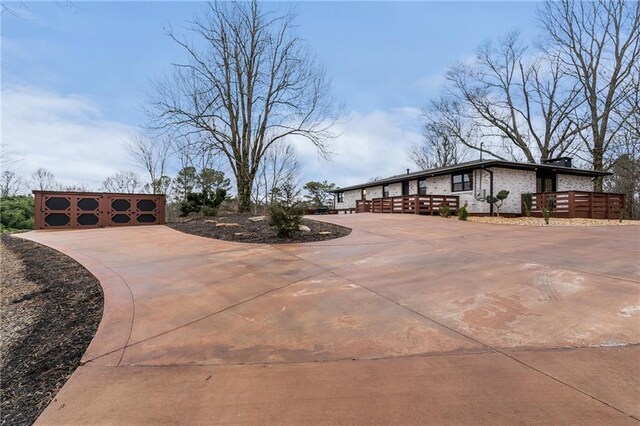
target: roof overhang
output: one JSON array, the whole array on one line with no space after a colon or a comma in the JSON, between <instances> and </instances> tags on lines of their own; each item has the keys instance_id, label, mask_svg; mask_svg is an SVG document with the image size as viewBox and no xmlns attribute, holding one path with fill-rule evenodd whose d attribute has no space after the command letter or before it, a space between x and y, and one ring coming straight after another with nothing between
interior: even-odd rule
<instances>
[{"instance_id":1,"label":"roof overhang","mask_svg":"<svg viewBox=\"0 0 640 426\"><path fill-rule=\"evenodd\" d=\"M553 165L530 163L523 163L498 160L484 160L429 170L394 176L379 180L341 188L337 188L329 192L335 193L401 182L408 180L420 179L444 175L459 172L490 168L499 168L536 171L541 170L545 170L568 175L595 177L613 175L609 172L603 172Z\"/></svg>"}]
</instances>

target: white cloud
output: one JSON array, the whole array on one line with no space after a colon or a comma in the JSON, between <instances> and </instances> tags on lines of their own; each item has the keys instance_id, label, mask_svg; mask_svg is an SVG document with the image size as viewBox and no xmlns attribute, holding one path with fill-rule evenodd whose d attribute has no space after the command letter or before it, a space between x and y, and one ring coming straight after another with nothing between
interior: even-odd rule
<instances>
[{"instance_id":1,"label":"white cloud","mask_svg":"<svg viewBox=\"0 0 640 426\"><path fill-rule=\"evenodd\" d=\"M138 128L106 119L98 105L86 98L74 95L61 95L30 86L16 85L2 88L2 144L8 144L15 155L21 159L14 167L25 179L38 168L43 167L53 172L59 182L69 185L76 184L85 184L94 189L99 188L105 178L119 170L133 169L123 145Z\"/></svg>"},{"instance_id":2,"label":"white cloud","mask_svg":"<svg viewBox=\"0 0 640 426\"><path fill-rule=\"evenodd\" d=\"M2 89L2 141L5 146L9 145L13 154L21 160L12 165L22 177L27 178L41 166L53 172L59 182L68 185L83 183L93 189L99 189L105 178L120 170L131 170L139 172L126 153L124 145L131 135L139 131L136 127L107 119L99 105L87 98L75 95L63 95L26 85L13 85ZM293 140L303 166L301 183L311 180L327 180L341 186L356 184L377 176L387 176L404 173L406 168L415 168L407 156L407 147L420 139L420 112L419 108L405 107L384 111L375 111L367 113L351 112L345 121L336 126L335 131L340 135L332 144L332 160L320 159L313 145L307 141Z\"/></svg>"},{"instance_id":3,"label":"white cloud","mask_svg":"<svg viewBox=\"0 0 640 426\"><path fill-rule=\"evenodd\" d=\"M342 187L360 183L377 176L388 176L406 172L406 168L415 167L408 158L407 150L410 145L420 140L420 109L407 107L394 109L390 111L375 111L365 114L357 112L350 113L346 122L336 126L336 130L340 135L333 143L332 150L334 154L331 161L320 159L314 146L307 141L295 140L294 144L303 165L302 181L315 180L326 180Z\"/></svg>"}]
</instances>

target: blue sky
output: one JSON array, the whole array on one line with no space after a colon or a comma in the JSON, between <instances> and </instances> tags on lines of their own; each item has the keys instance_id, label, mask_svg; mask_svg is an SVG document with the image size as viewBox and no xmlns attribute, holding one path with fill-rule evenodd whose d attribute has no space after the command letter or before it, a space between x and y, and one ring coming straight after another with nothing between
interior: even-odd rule
<instances>
[{"instance_id":1,"label":"blue sky","mask_svg":"<svg viewBox=\"0 0 640 426\"><path fill-rule=\"evenodd\" d=\"M20 159L20 170L27 175L40 166L48 167L64 182L82 181L96 188L110 174L118 170L134 168L121 146L147 120L141 108L151 90L149 82L168 72L171 63L180 61L184 54L163 32L169 24L178 32L204 7L203 2L85 2L69 8L62 3L9 3L20 17L4 13L2 19L2 139ZM347 118L337 130L341 135L334 143L334 161L320 161L309 146L299 146L300 157L306 166L302 180L327 179L343 186L379 175L396 173L412 166L406 154L406 147L420 138L419 109L439 92L448 64L472 57L479 43L517 29L528 39L536 34L535 3L522 2L297 2L299 35L306 40L333 81L335 98L346 105ZM264 3L267 8L289 7L288 3ZM90 167L77 167L79 161Z\"/></svg>"}]
</instances>

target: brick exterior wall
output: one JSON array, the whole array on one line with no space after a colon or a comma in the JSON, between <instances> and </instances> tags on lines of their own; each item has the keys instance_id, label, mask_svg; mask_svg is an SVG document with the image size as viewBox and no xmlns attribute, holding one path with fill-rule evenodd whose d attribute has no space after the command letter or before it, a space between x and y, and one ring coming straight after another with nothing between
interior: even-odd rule
<instances>
[{"instance_id":1,"label":"brick exterior wall","mask_svg":"<svg viewBox=\"0 0 640 426\"><path fill-rule=\"evenodd\" d=\"M469 213L486 214L490 213L490 205L479 195L483 193L486 197L490 192L490 171L477 169L473 173L473 187L472 191L452 192L451 174L426 178L427 184L427 194L442 195L455 195L459 196L461 206L467 201ZM494 195L503 190L509 191L509 195L501 207L501 213L516 214L521 214L521 195L527 192L536 193L536 171L499 168L494 167L489 169L494 173L493 190ZM557 174L557 191L592 191L592 183L590 177ZM335 203L336 209L349 208L355 208L357 200L361 200L361 188L344 192L344 203ZM367 199L382 198L382 185L367 187ZM389 196L402 196L402 183L394 183L389 185ZM418 181L414 179L409 181L409 195L418 194Z\"/></svg>"},{"instance_id":2,"label":"brick exterior wall","mask_svg":"<svg viewBox=\"0 0 640 426\"><path fill-rule=\"evenodd\" d=\"M557 173L556 188L557 191L582 191L593 192L593 184L590 176L578 176L558 174Z\"/></svg>"},{"instance_id":3,"label":"brick exterior wall","mask_svg":"<svg viewBox=\"0 0 640 426\"><path fill-rule=\"evenodd\" d=\"M486 193L489 194L490 177L489 172L482 170L475 170L473 178L473 189L469 191L464 191L452 192L452 175L450 174L427 178L427 193L438 195L458 195L461 207L466 201L468 205L468 211L471 213L489 213L489 206L485 201L476 199L476 193L482 189L486 189Z\"/></svg>"},{"instance_id":4,"label":"brick exterior wall","mask_svg":"<svg viewBox=\"0 0 640 426\"><path fill-rule=\"evenodd\" d=\"M500 213L510 213L521 214L521 195L528 192L532 193L536 192L536 171L494 168L494 195L503 190L509 191L509 195L500 209Z\"/></svg>"}]
</instances>

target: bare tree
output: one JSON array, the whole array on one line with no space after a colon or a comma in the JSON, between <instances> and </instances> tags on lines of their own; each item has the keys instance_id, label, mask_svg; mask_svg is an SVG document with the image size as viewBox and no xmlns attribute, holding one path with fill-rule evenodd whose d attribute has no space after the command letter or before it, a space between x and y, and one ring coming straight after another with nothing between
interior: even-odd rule
<instances>
[{"instance_id":1,"label":"bare tree","mask_svg":"<svg viewBox=\"0 0 640 426\"><path fill-rule=\"evenodd\" d=\"M280 187L284 183L288 181L295 181L297 176L300 172L301 164L298 159L295 149L292 145L282 142L278 142L270 147L257 172L252 193L252 199L254 203L255 213L259 205L266 206L274 202L277 195L275 189Z\"/></svg>"},{"instance_id":2,"label":"bare tree","mask_svg":"<svg viewBox=\"0 0 640 426\"><path fill-rule=\"evenodd\" d=\"M489 42L481 45L474 63L459 63L451 67L446 75L452 87L448 94L460 104L455 112L472 121L479 132L483 141L499 139L507 143L500 152L488 150L496 158L505 157L505 153L514 152L509 156L518 158L521 154L529 162L535 163L539 156L542 160L567 153L576 145L575 140L583 125L573 118L577 105L578 86L564 74L558 56L547 55L531 59L526 56L528 49L521 41L518 33L514 31L495 44ZM470 142L463 138L459 141L473 149L479 150L478 138Z\"/></svg>"},{"instance_id":3,"label":"bare tree","mask_svg":"<svg viewBox=\"0 0 640 426\"><path fill-rule=\"evenodd\" d=\"M55 179L55 177L53 173L46 169L41 167L36 170L31 176L31 184L34 189L42 191L53 190L59 186Z\"/></svg>"},{"instance_id":4,"label":"bare tree","mask_svg":"<svg viewBox=\"0 0 640 426\"><path fill-rule=\"evenodd\" d=\"M70 192L86 192L90 191L88 184L80 183L79 184L75 184L67 185L59 184L57 188L57 190Z\"/></svg>"},{"instance_id":5,"label":"bare tree","mask_svg":"<svg viewBox=\"0 0 640 426\"><path fill-rule=\"evenodd\" d=\"M564 69L579 85L584 106L580 111L581 115L589 124L588 129L580 133L583 143L590 153L593 169L600 171L605 169L605 158L613 140L621 130L624 119L616 123L612 116L618 105L624 102L632 93L634 74L637 70L637 64L640 60L640 2L600 0L591 2L562 0L546 2L539 12L539 18L549 40L548 50L558 53ZM598 178L594 183L594 191L603 191L603 178Z\"/></svg>"},{"instance_id":6,"label":"bare tree","mask_svg":"<svg viewBox=\"0 0 640 426\"><path fill-rule=\"evenodd\" d=\"M444 116L446 109L450 107L446 100L433 101L430 107L423 110L422 115L424 122L422 141L409 147L408 154L410 160L420 169L424 170L457 164L464 159L467 149L468 137L461 137L462 129L462 124L459 120L459 116Z\"/></svg>"},{"instance_id":7,"label":"bare tree","mask_svg":"<svg viewBox=\"0 0 640 426\"><path fill-rule=\"evenodd\" d=\"M120 171L106 179L103 183L103 188L106 192L123 193L137 193L143 188L143 184L138 175L130 171Z\"/></svg>"},{"instance_id":8,"label":"bare tree","mask_svg":"<svg viewBox=\"0 0 640 426\"><path fill-rule=\"evenodd\" d=\"M146 172L149 179L149 188L153 194L164 194L167 190L170 182L167 173L167 166L170 156L172 148L172 139L166 134L153 139L149 136L135 135L125 148L130 156L138 165L142 169Z\"/></svg>"},{"instance_id":9,"label":"bare tree","mask_svg":"<svg viewBox=\"0 0 640 426\"><path fill-rule=\"evenodd\" d=\"M637 70L631 94L615 111L613 118L620 129L612 140L604 158L605 167L614 175L605 179L604 188L609 191L626 194L626 218L640 219L640 74ZM640 68L639 63L636 68Z\"/></svg>"},{"instance_id":10,"label":"bare tree","mask_svg":"<svg viewBox=\"0 0 640 426\"><path fill-rule=\"evenodd\" d=\"M170 30L169 35L190 56L188 63L175 65L173 77L156 85L157 96L150 104L155 127L177 129L184 134L199 133L216 150L226 157L236 180L239 211L248 211L254 182L262 161L271 146L292 136L301 136L315 145L321 154L327 154L326 141L333 136L329 130L338 115L330 96L330 86L323 70L308 52L300 39L292 33L294 16L291 12L280 15L262 11L257 1L247 2L217 2L209 4L206 16L191 23L191 33L201 44L181 39Z\"/></svg>"},{"instance_id":11,"label":"bare tree","mask_svg":"<svg viewBox=\"0 0 640 426\"><path fill-rule=\"evenodd\" d=\"M24 187L24 183L23 179L14 172L10 170L4 170L0 176L0 197L8 197L17 195Z\"/></svg>"}]
</instances>

